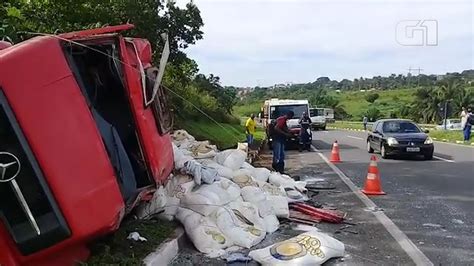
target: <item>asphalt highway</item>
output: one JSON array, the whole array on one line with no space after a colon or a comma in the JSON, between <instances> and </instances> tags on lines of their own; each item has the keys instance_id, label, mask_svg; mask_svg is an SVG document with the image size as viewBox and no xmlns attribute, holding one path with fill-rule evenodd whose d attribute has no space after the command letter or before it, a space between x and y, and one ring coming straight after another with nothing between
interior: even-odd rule
<instances>
[{"instance_id":1,"label":"asphalt highway","mask_svg":"<svg viewBox=\"0 0 474 266\"><path fill-rule=\"evenodd\" d=\"M474 265L474 147L435 142L435 158L430 161L426 161L421 158L404 158L382 159L380 154L376 154L382 182L382 189L388 194L383 196L369 197L377 206L383 209L385 213L435 265ZM358 187L363 187L367 174L370 156L366 149L367 132L334 130L332 131L313 131L313 146L329 159L333 142L338 140L342 162L336 165Z\"/></svg>"}]
</instances>

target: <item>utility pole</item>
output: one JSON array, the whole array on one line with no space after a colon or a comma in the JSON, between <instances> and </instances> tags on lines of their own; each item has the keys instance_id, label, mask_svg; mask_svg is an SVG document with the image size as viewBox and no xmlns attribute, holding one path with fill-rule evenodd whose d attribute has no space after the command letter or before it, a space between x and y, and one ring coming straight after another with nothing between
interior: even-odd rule
<instances>
[{"instance_id":1,"label":"utility pole","mask_svg":"<svg viewBox=\"0 0 474 266\"><path fill-rule=\"evenodd\" d=\"M409 79L412 75L411 76L412 72L412 71L416 71L418 72L417 77L418 75L417 86L419 86L419 78L421 77L419 77L422 71L423 73L424 69L419 68L421 67L415 68L411 68L411 65L408 70L408 76L407 74L408 84L409 87L410 83L410 79Z\"/></svg>"}]
</instances>

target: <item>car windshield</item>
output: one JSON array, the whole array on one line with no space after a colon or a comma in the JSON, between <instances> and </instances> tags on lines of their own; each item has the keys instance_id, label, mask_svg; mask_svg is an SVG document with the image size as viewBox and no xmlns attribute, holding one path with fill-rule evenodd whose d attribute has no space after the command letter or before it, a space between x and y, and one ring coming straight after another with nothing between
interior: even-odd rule
<instances>
[{"instance_id":1,"label":"car windshield","mask_svg":"<svg viewBox=\"0 0 474 266\"><path fill-rule=\"evenodd\" d=\"M322 108L311 108L310 111L310 117L323 116L324 116L324 109Z\"/></svg>"},{"instance_id":2,"label":"car windshield","mask_svg":"<svg viewBox=\"0 0 474 266\"><path fill-rule=\"evenodd\" d=\"M271 109L271 119L275 119L281 116L286 114L290 111L294 111L294 119L298 119L302 117L303 112L307 112L308 110L308 105L303 104L301 105L286 105L272 106Z\"/></svg>"},{"instance_id":3,"label":"car windshield","mask_svg":"<svg viewBox=\"0 0 474 266\"><path fill-rule=\"evenodd\" d=\"M405 121L388 121L383 124L383 132L386 133L417 133L421 132L421 131L418 126L411 122Z\"/></svg>"}]
</instances>

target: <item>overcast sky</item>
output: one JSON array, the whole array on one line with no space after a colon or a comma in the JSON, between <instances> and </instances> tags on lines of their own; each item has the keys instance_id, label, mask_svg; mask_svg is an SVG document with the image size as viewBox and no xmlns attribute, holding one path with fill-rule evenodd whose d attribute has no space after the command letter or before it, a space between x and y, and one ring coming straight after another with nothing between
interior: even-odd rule
<instances>
[{"instance_id":1,"label":"overcast sky","mask_svg":"<svg viewBox=\"0 0 474 266\"><path fill-rule=\"evenodd\" d=\"M412 0L387 1L377 0L332 1L322 0L195 0L204 21L204 38L186 50L189 56L197 61L201 72L205 74L212 73L221 77L223 85L248 86L264 86L289 82L298 83L314 81L317 77L326 76L338 80L345 78L371 77L375 75L407 74L409 67L423 69L422 74L438 74L474 68L474 24L473 19L474 11L473 0L416 1ZM405 20L425 20L423 25L410 27L414 22ZM407 46L401 44L419 44L422 46ZM411 39L404 34L414 34ZM188 0L181 0L179 5Z\"/></svg>"}]
</instances>

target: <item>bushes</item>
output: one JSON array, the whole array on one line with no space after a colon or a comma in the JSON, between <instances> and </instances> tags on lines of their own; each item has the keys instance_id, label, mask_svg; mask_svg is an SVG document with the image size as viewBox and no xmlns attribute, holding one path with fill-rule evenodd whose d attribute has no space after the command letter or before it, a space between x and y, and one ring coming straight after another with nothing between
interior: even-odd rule
<instances>
[{"instance_id":1,"label":"bushes","mask_svg":"<svg viewBox=\"0 0 474 266\"><path fill-rule=\"evenodd\" d=\"M381 119L381 114L380 110L375 107L371 107L366 111L365 115L368 117L369 121L373 121L371 122L378 120L380 117Z\"/></svg>"},{"instance_id":2,"label":"bushes","mask_svg":"<svg viewBox=\"0 0 474 266\"><path fill-rule=\"evenodd\" d=\"M365 97L366 101L370 103L374 103L379 97L379 94L377 93L369 93L371 94L367 94Z\"/></svg>"}]
</instances>

